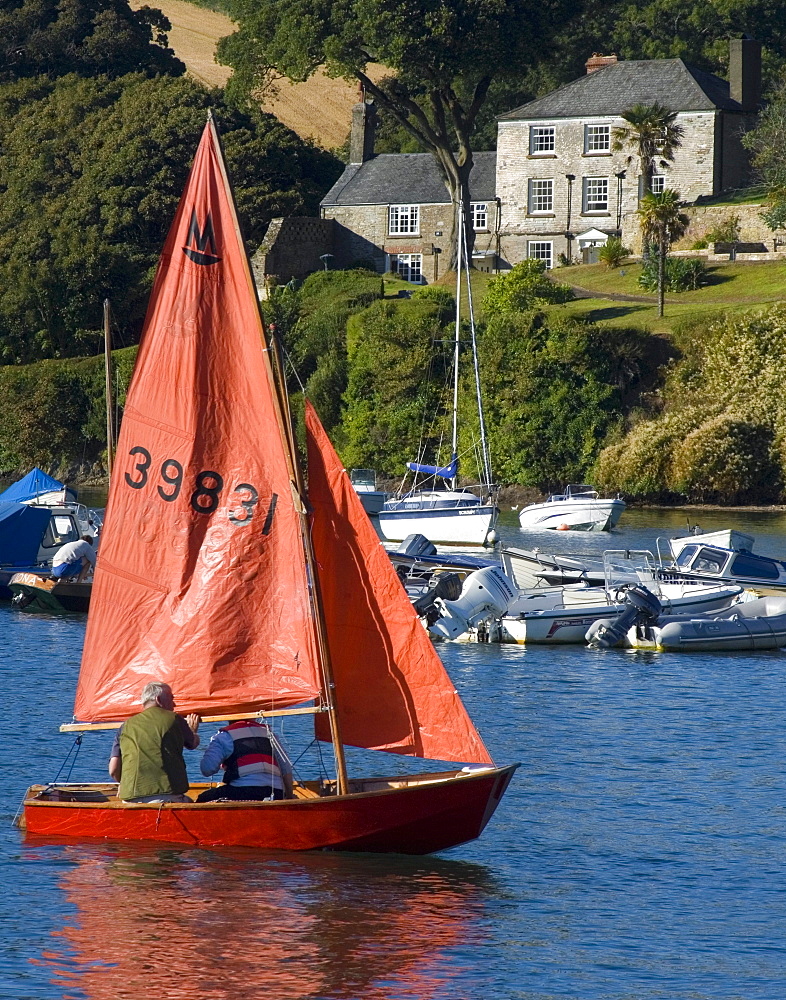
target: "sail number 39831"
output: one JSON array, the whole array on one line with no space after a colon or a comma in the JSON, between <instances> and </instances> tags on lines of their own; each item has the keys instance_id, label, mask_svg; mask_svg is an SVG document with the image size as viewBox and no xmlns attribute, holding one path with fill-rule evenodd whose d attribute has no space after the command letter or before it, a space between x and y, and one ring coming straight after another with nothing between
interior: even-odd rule
<instances>
[{"instance_id":1,"label":"sail number 39831","mask_svg":"<svg viewBox=\"0 0 786 1000\"><path fill-rule=\"evenodd\" d=\"M225 484L220 472L204 469L196 474L189 500L190 507L198 514L212 514L218 509ZM231 491L239 497L236 507L228 513L229 520L238 527L250 524L254 518L259 500L258 490L250 483L238 483ZM184 472L182 464L174 459L168 458L163 461L158 472L161 482L156 486L159 497L166 502L173 502L180 496L184 482ZM125 481L129 487L139 490L147 486L150 480L150 472L153 462L151 455L145 448L137 446L129 450L129 455L136 459L132 472L124 475ZM271 528L278 497L274 492L270 499L261 532L267 536Z\"/></svg>"}]
</instances>

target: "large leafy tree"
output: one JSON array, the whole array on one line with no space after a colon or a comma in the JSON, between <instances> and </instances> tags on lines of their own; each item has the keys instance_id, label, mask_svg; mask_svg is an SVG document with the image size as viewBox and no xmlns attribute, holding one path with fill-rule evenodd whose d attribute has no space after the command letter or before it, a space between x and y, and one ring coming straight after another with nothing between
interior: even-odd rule
<instances>
[{"instance_id":1,"label":"large leafy tree","mask_svg":"<svg viewBox=\"0 0 786 1000\"><path fill-rule=\"evenodd\" d=\"M167 46L166 32L172 27L160 11L146 7L134 12L124 0L17 0L0 4L0 82L10 82L39 75L58 76L74 73L84 76L106 75L121 76L131 72L159 73L179 75L185 72L185 66Z\"/></svg>"},{"instance_id":2,"label":"large leafy tree","mask_svg":"<svg viewBox=\"0 0 786 1000\"><path fill-rule=\"evenodd\" d=\"M463 201L468 220L469 206L468 180L473 163L473 132L494 79L520 76L523 68L545 57L555 33L562 30L569 15L578 15L581 3L568 4L565 0L415 0L404 4L396 0L267 0L263 3L227 0L229 13L238 24L238 31L220 42L219 59L236 70L227 90L248 100L266 90L277 73L294 80L304 80L322 63L331 74L357 80L366 92L424 149L433 154L454 205ZM383 63L392 75L376 83L368 71L371 63Z\"/></svg>"},{"instance_id":3,"label":"large leafy tree","mask_svg":"<svg viewBox=\"0 0 786 1000\"><path fill-rule=\"evenodd\" d=\"M642 193L646 194L652 191L652 178L657 161L661 160L661 165L665 165L673 160L676 149L680 148L684 130L676 121L677 113L656 102L651 105L635 104L621 115L625 125L613 129L613 146L614 150L632 149L638 157L642 180Z\"/></svg>"},{"instance_id":4,"label":"large leafy tree","mask_svg":"<svg viewBox=\"0 0 786 1000\"><path fill-rule=\"evenodd\" d=\"M0 87L0 191L0 361L14 362L87 353L98 343L103 298L110 297L124 343L134 343L139 333L152 276L209 108L213 108L220 127L246 239L255 246L273 215L314 213L322 194L341 171L336 159L299 139L272 116L227 108L220 91L211 92L187 78L133 76L87 80L72 75L54 80L39 78Z\"/></svg>"},{"instance_id":5,"label":"large leafy tree","mask_svg":"<svg viewBox=\"0 0 786 1000\"><path fill-rule=\"evenodd\" d=\"M658 193L647 192L641 200L639 213L645 245L655 245L658 257L658 316L662 317L664 313L665 261L671 244L684 234L690 218L681 211L681 204L678 193L670 188Z\"/></svg>"},{"instance_id":6,"label":"large leafy tree","mask_svg":"<svg viewBox=\"0 0 786 1000\"><path fill-rule=\"evenodd\" d=\"M758 127L745 135L741 141L753 154L752 163L758 175L767 187L769 202L768 208L762 214L769 227L774 230L782 230L786 225L786 159L783 152L786 147L786 87L782 87L761 114Z\"/></svg>"}]
</instances>

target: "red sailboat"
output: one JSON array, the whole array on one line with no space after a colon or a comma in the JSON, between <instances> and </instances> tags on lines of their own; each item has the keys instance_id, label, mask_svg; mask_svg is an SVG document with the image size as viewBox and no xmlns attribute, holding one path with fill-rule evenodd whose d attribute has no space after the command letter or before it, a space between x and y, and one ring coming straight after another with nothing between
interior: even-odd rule
<instances>
[{"instance_id":1,"label":"red sailboat","mask_svg":"<svg viewBox=\"0 0 786 1000\"><path fill-rule=\"evenodd\" d=\"M266 336L214 123L209 119L159 264L119 439L76 696L72 729L112 728L140 710L138 697L145 682L156 679L172 685L180 711L217 719L313 713L317 738L333 742L336 780L297 783L292 798L279 801L145 804L120 802L114 784L33 786L26 794L22 821L30 833L299 850L322 849L428 853L478 837L493 813L517 765L495 767L418 619L313 408L307 404L308 492L298 461L289 405L275 344ZM429 774L368 778L347 776L343 744L471 766ZM194 784L188 794L194 796L206 785Z\"/></svg>"}]
</instances>

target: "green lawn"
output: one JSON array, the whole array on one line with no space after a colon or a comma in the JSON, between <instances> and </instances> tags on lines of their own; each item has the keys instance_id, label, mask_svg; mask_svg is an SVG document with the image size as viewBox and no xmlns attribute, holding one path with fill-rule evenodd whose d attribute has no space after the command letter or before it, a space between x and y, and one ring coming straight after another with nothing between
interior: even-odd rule
<instances>
[{"instance_id":1,"label":"green lawn","mask_svg":"<svg viewBox=\"0 0 786 1000\"><path fill-rule=\"evenodd\" d=\"M767 200L767 189L763 186L754 186L729 192L711 197L700 197L695 204L702 206L707 205L720 206L746 204L761 204Z\"/></svg>"},{"instance_id":2,"label":"green lawn","mask_svg":"<svg viewBox=\"0 0 786 1000\"><path fill-rule=\"evenodd\" d=\"M667 296L676 301L688 303L749 303L778 300L786 296L786 261L739 262L708 263L706 284L696 291L681 293L671 293ZM603 294L616 293L640 296L648 294L638 285L638 278L641 273L641 264L624 265L617 269L609 269L604 264L586 265L555 269L552 274L555 280L577 286Z\"/></svg>"},{"instance_id":3,"label":"green lawn","mask_svg":"<svg viewBox=\"0 0 786 1000\"><path fill-rule=\"evenodd\" d=\"M565 305L548 307L601 324L645 327L656 333L669 333L675 325L688 318L705 315L709 318L720 312L742 312L761 305L786 299L786 261L712 263L707 265L707 283L697 291L667 294L664 318L657 317L657 296L648 294L637 284L642 265L634 262L612 270L601 264L556 268L551 274L555 281L572 285L597 293L597 297L577 299ZM481 313L482 300L492 275L475 271L472 275L473 301L476 317ZM400 290L414 290L417 286L401 280L385 278L385 295L395 298ZM455 273L449 273L437 283L453 290L455 286ZM640 297L646 301L613 300L603 296L618 294ZM468 315L466 285L462 282L462 315Z\"/></svg>"},{"instance_id":4,"label":"green lawn","mask_svg":"<svg viewBox=\"0 0 786 1000\"><path fill-rule=\"evenodd\" d=\"M597 298L578 299L559 308L590 321L618 326L632 325L646 327L656 333L667 333L682 320L726 311L741 312L761 305L786 299L786 261L766 261L762 262L734 262L708 265L708 280L706 285L696 291L667 294L664 318L657 317L656 295L647 295L638 284L641 264L631 264L610 270L603 264L554 269L553 279L599 293ZM611 294L622 294L646 298L641 302L611 300L602 296Z\"/></svg>"}]
</instances>

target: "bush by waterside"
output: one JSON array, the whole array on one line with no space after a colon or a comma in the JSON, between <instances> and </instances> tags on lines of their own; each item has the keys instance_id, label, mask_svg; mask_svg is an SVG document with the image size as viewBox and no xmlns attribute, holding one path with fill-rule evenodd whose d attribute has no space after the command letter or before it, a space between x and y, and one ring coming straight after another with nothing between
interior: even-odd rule
<instances>
[{"instance_id":1,"label":"bush by waterside","mask_svg":"<svg viewBox=\"0 0 786 1000\"><path fill-rule=\"evenodd\" d=\"M106 463L105 368L103 356L78 359L48 360L24 366L0 366L0 396L4 403L0 410L0 473L23 474L36 464L57 476L69 478L74 469L101 473ZM122 408L138 348L131 347L116 351L112 354L116 403Z\"/></svg>"},{"instance_id":2,"label":"bush by waterside","mask_svg":"<svg viewBox=\"0 0 786 1000\"><path fill-rule=\"evenodd\" d=\"M630 429L626 435L600 453L594 470L598 484L619 489L633 498L653 502L686 502L739 504L783 502L786 479L786 399L783 392L783 358L786 354L786 306L780 305L742 315L730 315L684 328L678 338L683 357L672 367L661 392L665 412Z\"/></svg>"}]
</instances>

